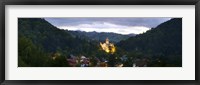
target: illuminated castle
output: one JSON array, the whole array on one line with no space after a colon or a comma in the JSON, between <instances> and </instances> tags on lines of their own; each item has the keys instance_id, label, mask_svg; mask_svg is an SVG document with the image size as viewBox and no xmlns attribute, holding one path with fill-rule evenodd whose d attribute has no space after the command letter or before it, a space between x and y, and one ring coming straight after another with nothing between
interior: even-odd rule
<instances>
[{"instance_id":1,"label":"illuminated castle","mask_svg":"<svg viewBox=\"0 0 200 85\"><path fill-rule=\"evenodd\" d=\"M101 43L100 41L100 45L103 50L108 53L112 53L112 55L115 51L116 50L114 44L109 42L109 39L107 37L105 43Z\"/></svg>"}]
</instances>

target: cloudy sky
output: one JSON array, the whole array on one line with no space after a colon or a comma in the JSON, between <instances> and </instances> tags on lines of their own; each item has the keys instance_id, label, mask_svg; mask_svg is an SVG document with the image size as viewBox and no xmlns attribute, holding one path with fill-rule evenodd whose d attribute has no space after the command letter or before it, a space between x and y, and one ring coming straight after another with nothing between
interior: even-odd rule
<instances>
[{"instance_id":1,"label":"cloudy sky","mask_svg":"<svg viewBox=\"0 0 200 85\"><path fill-rule=\"evenodd\" d=\"M170 18L82 18L79 17L75 18L45 18L45 20L46 20L55 26L61 29L73 30L77 30L89 32L95 31L98 32L112 32L120 34L139 34L145 32L150 29L157 26L158 25L166 21L172 19Z\"/></svg>"}]
</instances>

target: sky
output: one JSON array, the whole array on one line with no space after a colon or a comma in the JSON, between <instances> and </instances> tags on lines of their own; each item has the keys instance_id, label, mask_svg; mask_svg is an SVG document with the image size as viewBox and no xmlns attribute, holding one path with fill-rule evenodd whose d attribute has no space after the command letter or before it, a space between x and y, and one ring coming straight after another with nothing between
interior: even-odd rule
<instances>
[{"instance_id":1,"label":"sky","mask_svg":"<svg viewBox=\"0 0 200 85\"><path fill-rule=\"evenodd\" d=\"M90 32L94 31L99 32L112 32L125 35L128 34L139 34L143 33L152 28L154 28L160 24L171 19L172 18L141 18L123 17L105 17L91 18L76 17L72 18L44 18L53 25L61 29L77 31L77 30L82 31Z\"/></svg>"}]
</instances>

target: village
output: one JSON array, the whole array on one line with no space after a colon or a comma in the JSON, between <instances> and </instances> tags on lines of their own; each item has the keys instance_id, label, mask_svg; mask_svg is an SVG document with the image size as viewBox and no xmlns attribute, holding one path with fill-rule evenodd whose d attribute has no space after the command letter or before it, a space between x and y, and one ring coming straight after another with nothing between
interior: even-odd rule
<instances>
[{"instance_id":1,"label":"village","mask_svg":"<svg viewBox=\"0 0 200 85\"><path fill-rule=\"evenodd\" d=\"M100 45L103 51L104 51L109 55L110 55L109 57L113 58L112 59L112 61L103 57L100 58L94 57L93 58L84 56L85 55L76 56L72 54L71 54L67 56L65 56L65 58L70 67L125 67L124 62L128 61L128 59L127 55L120 56L118 60L117 57L111 55L113 55L115 53L116 49L113 43L110 43L108 37L105 41L105 43L101 43L100 41ZM132 67L147 67L147 65L148 59L140 59L136 58L138 59L133 59ZM61 55L59 53L55 53L50 57L54 60L59 56ZM115 62L112 65L108 62Z\"/></svg>"}]
</instances>

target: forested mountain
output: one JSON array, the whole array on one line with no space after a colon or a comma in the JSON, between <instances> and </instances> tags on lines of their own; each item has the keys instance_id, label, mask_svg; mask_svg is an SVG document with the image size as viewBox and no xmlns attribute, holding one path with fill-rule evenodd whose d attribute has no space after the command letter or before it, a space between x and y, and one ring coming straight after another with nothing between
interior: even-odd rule
<instances>
[{"instance_id":1,"label":"forested mountain","mask_svg":"<svg viewBox=\"0 0 200 85\"><path fill-rule=\"evenodd\" d=\"M76 36L77 37L89 39L93 40L100 41L100 42L105 41L106 37L107 39L108 37L111 42L116 43L122 40L125 40L129 38L130 37L132 37L136 35L137 34L131 34L125 35L113 33L103 32L99 33L94 31L95 32L91 32L77 31L66 31L72 34L72 36Z\"/></svg>"},{"instance_id":2,"label":"forested mountain","mask_svg":"<svg viewBox=\"0 0 200 85\"><path fill-rule=\"evenodd\" d=\"M119 47L122 49L123 49L128 52L141 52L146 55L157 56L164 56L161 58L165 58L167 62L167 59L173 60L177 60L178 61L172 61L180 64L178 65L181 65L182 57L182 19L180 18L174 18L159 25L155 28L153 28L145 33L138 35L134 36L136 37L131 37L126 40L121 41L116 45Z\"/></svg>"},{"instance_id":3,"label":"forested mountain","mask_svg":"<svg viewBox=\"0 0 200 85\"><path fill-rule=\"evenodd\" d=\"M18 39L19 45L18 43L19 50L18 48L19 56L19 61L23 61L18 65L27 66L38 66L38 64L36 63L29 63L35 59L44 60L48 58L45 58L51 54L58 52L65 55L74 54L81 55L79 54L86 55L92 55L92 52L96 52L98 49L98 47L97 42L91 42L87 40L78 38L78 37L75 38L73 37L67 32L63 30L57 28L52 25L48 22L43 19L37 18L19 18L18 21ZM24 52L27 51L27 53ZM27 60L27 59L29 59L31 60ZM35 60L36 62L38 61L36 60ZM44 65L39 65L42 66Z\"/></svg>"},{"instance_id":4,"label":"forested mountain","mask_svg":"<svg viewBox=\"0 0 200 85\"><path fill-rule=\"evenodd\" d=\"M43 19L36 18L30 19L32 18L20 18L19 21L19 34L20 36L24 36L30 39L35 44L42 46L46 51L50 52L54 52L59 49L60 50L69 50L76 52L80 50L82 50L86 51L86 49L80 49L83 48L89 48L94 47L93 45L93 41L92 43L87 40L72 37L71 34L63 30L57 28L52 25ZM72 48L74 49L71 49Z\"/></svg>"}]
</instances>

